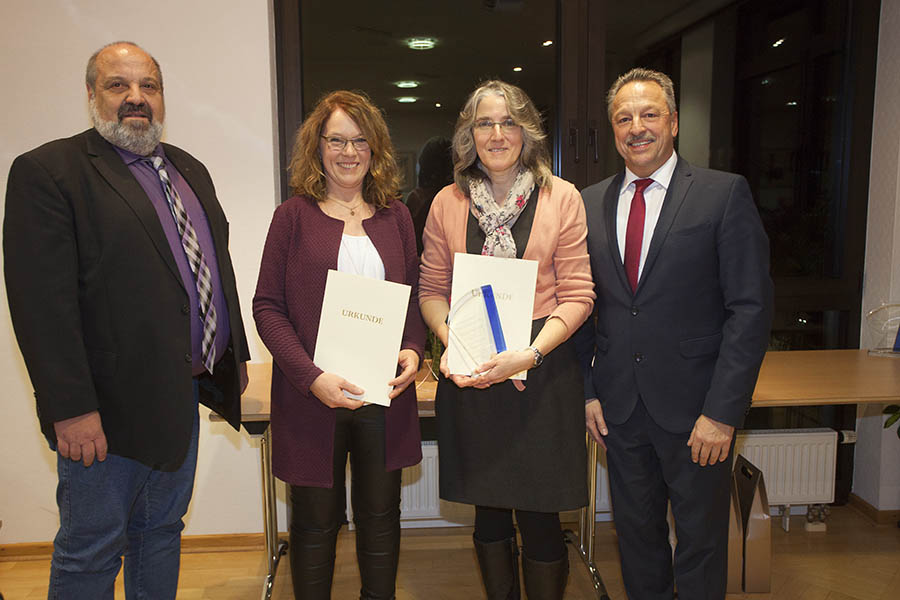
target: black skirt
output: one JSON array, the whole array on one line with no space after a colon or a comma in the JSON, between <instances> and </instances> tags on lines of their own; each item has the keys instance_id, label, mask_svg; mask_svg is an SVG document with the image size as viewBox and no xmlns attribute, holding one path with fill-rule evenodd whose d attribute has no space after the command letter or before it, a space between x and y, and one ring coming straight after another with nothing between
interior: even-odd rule
<instances>
[{"instance_id":1,"label":"black skirt","mask_svg":"<svg viewBox=\"0 0 900 600\"><path fill-rule=\"evenodd\" d=\"M436 412L438 428L440 481L440 498L450 501L494 507L550 512L577 509L587 504L586 461L583 379L571 339L548 354L541 366L529 371L524 392L517 391L510 380L486 389L460 388L441 376L436 391ZM543 325L544 318L533 322L532 340Z\"/></svg>"}]
</instances>

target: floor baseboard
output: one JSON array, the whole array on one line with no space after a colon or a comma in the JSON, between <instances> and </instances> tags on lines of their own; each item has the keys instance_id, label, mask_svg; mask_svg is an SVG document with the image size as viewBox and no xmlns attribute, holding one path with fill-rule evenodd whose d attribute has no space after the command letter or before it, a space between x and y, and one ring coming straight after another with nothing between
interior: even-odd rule
<instances>
[{"instance_id":1,"label":"floor baseboard","mask_svg":"<svg viewBox=\"0 0 900 600\"><path fill-rule=\"evenodd\" d=\"M182 553L245 551L257 549L262 552L265 547L264 535L260 533L248 534L221 534L182 536ZM37 542L33 543L0 544L0 562L32 560L46 560L51 557L53 550L53 542ZM282 533L279 537L287 537L287 533Z\"/></svg>"},{"instance_id":2,"label":"floor baseboard","mask_svg":"<svg viewBox=\"0 0 900 600\"><path fill-rule=\"evenodd\" d=\"M855 508L873 522L879 525L897 525L900 520L900 510L880 510L871 505L869 502L853 493L849 494L849 504Z\"/></svg>"}]
</instances>

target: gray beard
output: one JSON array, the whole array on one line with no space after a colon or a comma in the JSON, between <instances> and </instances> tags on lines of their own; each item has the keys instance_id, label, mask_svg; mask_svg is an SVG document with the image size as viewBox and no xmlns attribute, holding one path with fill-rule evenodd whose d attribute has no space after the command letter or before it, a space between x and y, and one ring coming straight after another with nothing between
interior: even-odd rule
<instances>
[{"instance_id":1,"label":"gray beard","mask_svg":"<svg viewBox=\"0 0 900 600\"><path fill-rule=\"evenodd\" d=\"M89 98L89 111L91 120L94 127L102 137L112 144L135 154L143 156L148 156L153 152L161 140L164 124L154 118L149 125L145 126L137 124L131 125L115 120L106 120L101 117L97 108L95 98Z\"/></svg>"}]
</instances>

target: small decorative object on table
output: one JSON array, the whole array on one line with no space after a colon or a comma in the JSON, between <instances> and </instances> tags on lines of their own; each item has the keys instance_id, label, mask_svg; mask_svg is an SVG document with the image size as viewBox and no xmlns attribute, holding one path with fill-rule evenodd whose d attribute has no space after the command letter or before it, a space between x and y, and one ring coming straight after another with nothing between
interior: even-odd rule
<instances>
[{"instance_id":1,"label":"small decorative object on table","mask_svg":"<svg viewBox=\"0 0 900 600\"><path fill-rule=\"evenodd\" d=\"M893 303L889 304L883 304L879 307L868 312L865 319L866 327L871 337L874 347L869 350L869 354L873 355L900 358L900 318L900 304Z\"/></svg>"}]
</instances>

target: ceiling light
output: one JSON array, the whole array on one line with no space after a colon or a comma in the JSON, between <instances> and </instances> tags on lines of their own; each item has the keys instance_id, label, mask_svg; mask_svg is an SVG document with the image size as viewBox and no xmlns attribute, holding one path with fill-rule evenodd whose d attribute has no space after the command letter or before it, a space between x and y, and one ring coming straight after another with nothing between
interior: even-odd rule
<instances>
[{"instance_id":1,"label":"ceiling light","mask_svg":"<svg viewBox=\"0 0 900 600\"><path fill-rule=\"evenodd\" d=\"M514 73L515 72L520 72L524 69L520 66L517 66L513 68Z\"/></svg>"},{"instance_id":2,"label":"ceiling light","mask_svg":"<svg viewBox=\"0 0 900 600\"><path fill-rule=\"evenodd\" d=\"M435 107L438 108L440 108L442 106L440 102L436 103L435 102Z\"/></svg>"},{"instance_id":3,"label":"ceiling light","mask_svg":"<svg viewBox=\"0 0 900 600\"><path fill-rule=\"evenodd\" d=\"M798 102L794 101L788 101L786 104L786 106L797 106L798 104Z\"/></svg>"},{"instance_id":4,"label":"ceiling light","mask_svg":"<svg viewBox=\"0 0 900 600\"><path fill-rule=\"evenodd\" d=\"M417 99L416 97L406 96L402 96L404 97L400 97L396 98L397 102L402 103L414 103L418 100Z\"/></svg>"},{"instance_id":5,"label":"ceiling light","mask_svg":"<svg viewBox=\"0 0 900 600\"><path fill-rule=\"evenodd\" d=\"M761 80L761 85L768 85L771 83L771 79L767 78L765 78Z\"/></svg>"},{"instance_id":6,"label":"ceiling light","mask_svg":"<svg viewBox=\"0 0 900 600\"><path fill-rule=\"evenodd\" d=\"M435 47L437 41L435 38L425 37L415 37L405 40L405 42L410 49L417 50L429 50Z\"/></svg>"},{"instance_id":7,"label":"ceiling light","mask_svg":"<svg viewBox=\"0 0 900 600\"><path fill-rule=\"evenodd\" d=\"M545 47L550 46L553 44L553 40L547 40L542 43L542 45Z\"/></svg>"},{"instance_id":8,"label":"ceiling light","mask_svg":"<svg viewBox=\"0 0 900 600\"><path fill-rule=\"evenodd\" d=\"M419 86L419 82L411 80L405 80L403 81L398 81L393 84L397 87L404 89L415 88Z\"/></svg>"},{"instance_id":9,"label":"ceiling light","mask_svg":"<svg viewBox=\"0 0 900 600\"><path fill-rule=\"evenodd\" d=\"M776 48L780 46L785 42L785 38L780 38L771 45L773 46L771 47Z\"/></svg>"}]
</instances>

